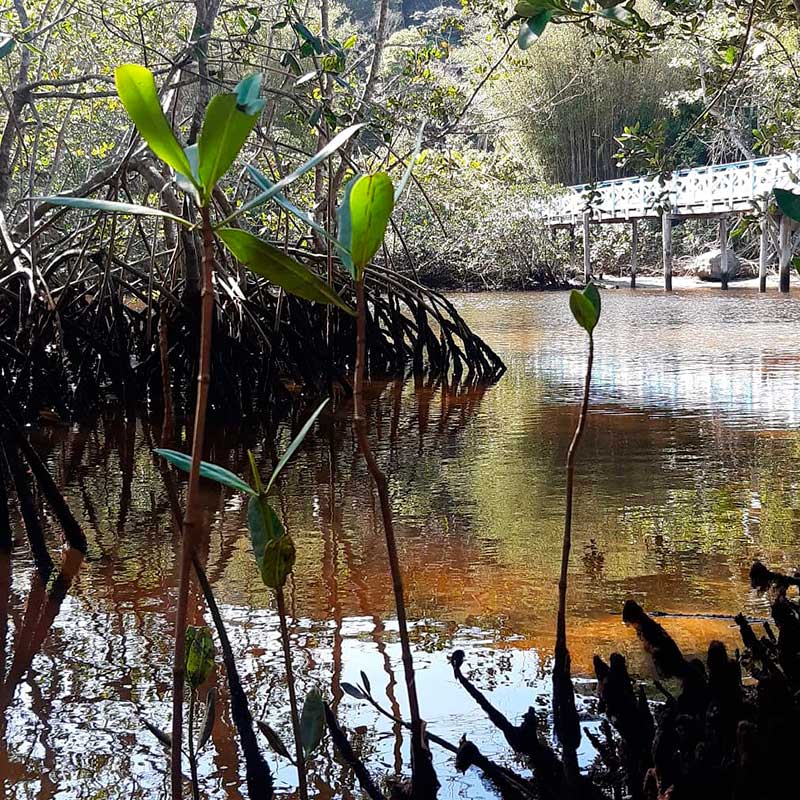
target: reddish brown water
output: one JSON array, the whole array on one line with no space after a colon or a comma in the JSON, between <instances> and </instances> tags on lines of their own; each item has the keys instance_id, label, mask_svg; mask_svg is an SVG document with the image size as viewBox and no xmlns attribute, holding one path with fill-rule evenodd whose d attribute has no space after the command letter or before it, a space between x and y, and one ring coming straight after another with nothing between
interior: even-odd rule
<instances>
[{"instance_id":1,"label":"reddish brown water","mask_svg":"<svg viewBox=\"0 0 800 800\"><path fill-rule=\"evenodd\" d=\"M637 293L605 292L592 395L594 407L580 457L570 596L570 642L575 673L590 676L592 654L621 650L644 677L650 675L633 636L618 619L623 599L633 596L649 609L674 614L730 615L742 609L757 617L766 610L747 587L746 571L755 556L783 569L800 561L800 302L748 292ZM415 640L420 698L431 729L455 741L466 731L488 755L506 758L505 744L452 679L446 655L461 646L476 682L513 718L533 703L547 720L547 668L552 646L562 523L564 454L576 417L586 342L568 317L566 294L487 294L455 298L466 319L502 354L510 370L495 388L458 395L415 383L374 386L371 435L390 479ZM32 434L89 536L90 556L8 714L6 752L0 752L0 797L75 800L167 797L166 755L139 719L168 727L176 544L162 482L151 452L158 428L108 415L87 429L48 427ZM340 691L341 680L355 682L363 668L385 704L405 707L383 537L370 484L356 454L345 405L321 424L279 485L280 507L299 548L291 599L293 651L302 692L317 684L333 700L374 772L405 769L408 746L396 730ZM222 608L252 708L286 734L288 720L276 614L253 564L239 495L205 485L210 535L205 551L207 570ZM242 768L225 711L200 762L204 797L238 799ZM273 451L254 430L214 434L210 459L246 475L246 448L253 448L267 473ZM687 652L700 652L712 636L736 641L728 619L677 616L663 620ZM311 761L313 792L320 797L353 797L353 779L330 755L328 746ZM449 755L435 752L445 797L490 797L476 774L456 774ZM15 530L13 623L19 624L31 573L21 530ZM281 797L293 792L294 770L271 754ZM594 725L591 703L584 703L586 725ZM277 451L290 440L285 429Z\"/></svg>"}]
</instances>

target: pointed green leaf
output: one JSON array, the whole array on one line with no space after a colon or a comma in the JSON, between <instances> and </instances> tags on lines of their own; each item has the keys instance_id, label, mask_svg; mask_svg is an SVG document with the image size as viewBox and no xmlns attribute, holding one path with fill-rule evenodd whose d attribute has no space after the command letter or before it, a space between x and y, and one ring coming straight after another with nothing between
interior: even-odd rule
<instances>
[{"instance_id":1,"label":"pointed green leaf","mask_svg":"<svg viewBox=\"0 0 800 800\"><path fill-rule=\"evenodd\" d=\"M192 223L182 218L156 208L134 204L98 199L55 195L57 196L38 196L29 198L34 201L47 203L51 205L87 210L143 216L157 216L167 218L186 226L191 227Z\"/></svg>"},{"instance_id":2,"label":"pointed green leaf","mask_svg":"<svg viewBox=\"0 0 800 800\"><path fill-rule=\"evenodd\" d=\"M392 181L385 172L354 177L348 184L342 204L339 209L339 238L343 245L349 249L355 280L360 279L364 269L381 246L394 204L394 191Z\"/></svg>"},{"instance_id":3,"label":"pointed green leaf","mask_svg":"<svg viewBox=\"0 0 800 800\"><path fill-rule=\"evenodd\" d=\"M293 541L289 535L284 535L279 538L267 541L261 566L261 575L263 583L268 587L275 589L283 587L294 566L296 555L295 547Z\"/></svg>"},{"instance_id":4,"label":"pointed green leaf","mask_svg":"<svg viewBox=\"0 0 800 800\"><path fill-rule=\"evenodd\" d=\"M318 232L319 234L328 239L336 246L341 247L341 244L328 232L324 226L319 224L309 213L299 208L286 198L284 194L277 192L272 195L272 199L279 205L287 211ZM248 165L246 169L250 177L253 181L263 192L267 192L273 189L275 185L268 177L254 167Z\"/></svg>"},{"instance_id":5,"label":"pointed green leaf","mask_svg":"<svg viewBox=\"0 0 800 800\"><path fill-rule=\"evenodd\" d=\"M191 168L183 149L177 140L160 104L152 72L145 67L135 64L124 64L115 69L115 82L118 94L128 114L142 137L154 153L175 170L187 176L191 175Z\"/></svg>"},{"instance_id":6,"label":"pointed green leaf","mask_svg":"<svg viewBox=\"0 0 800 800\"><path fill-rule=\"evenodd\" d=\"M278 516L264 495L252 496L248 502L247 519L248 527L250 534L252 547L256 562L261 570L264 559L264 553L268 542L272 541L285 536L285 531Z\"/></svg>"},{"instance_id":7,"label":"pointed green leaf","mask_svg":"<svg viewBox=\"0 0 800 800\"><path fill-rule=\"evenodd\" d=\"M575 319L582 328L591 334L599 319L600 313L600 298L599 293L595 285L591 283L581 292L577 290L572 290L569 301L572 314Z\"/></svg>"},{"instance_id":8,"label":"pointed green leaf","mask_svg":"<svg viewBox=\"0 0 800 800\"><path fill-rule=\"evenodd\" d=\"M367 123L358 123L345 129L338 134L324 147L312 157L272 186L272 188L258 195L246 203L239 209L220 223L220 228L247 211L263 204L280 192L287 186L309 171L313 169L324 160L330 156L352 137L359 130L364 127Z\"/></svg>"},{"instance_id":9,"label":"pointed green leaf","mask_svg":"<svg viewBox=\"0 0 800 800\"><path fill-rule=\"evenodd\" d=\"M239 477L227 469L205 461L200 462L200 475L205 478L252 495L256 494L255 490ZM157 448L154 452L175 466L187 473L191 471L192 460L191 455L168 449Z\"/></svg>"},{"instance_id":10,"label":"pointed green leaf","mask_svg":"<svg viewBox=\"0 0 800 800\"><path fill-rule=\"evenodd\" d=\"M198 172L198 145L194 144L186 147L184 150L191 168L191 177L180 172L176 172L176 183L181 190L192 196L196 203L200 205L201 199L197 187L200 184Z\"/></svg>"},{"instance_id":11,"label":"pointed green leaf","mask_svg":"<svg viewBox=\"0 0 800 800\"><path fill-rule=\"evenodd\" d=\"M257 121L258 115L244 113L237 104L237 97L233 94L221 94L213 97L208 106L198 142L198 173L207 200L219 179L227 172Z\"/></svg>"},{"instance_id":12,"label":"pointed green leaf","mask_svg":"<svg viewBox=\"0 0 800 800\"><path fill-rule=\"evenodd\" d=\"M198 752L203 748L210 738L216 716L216 706L217 692L216 688L212 686L208 690L203 718L197 740L196 747L196 752Z\"/></svg>"},{"instance_id":13,"label":"pointed green leaf","mask_svg":"<svg viewBox=\"0 0 800 800\"><path fill-rule=\"evenodd\" d=\"M237 99L237 105L245 114L252 115L258 115L264 108L266 101L260 98L262 79L262 73L254 73L239 82L235 88L235 92Z\"/></svg>"},{"instance_id":14,"label":"pointed green leaf","mask_svg":"<svg viewBox=\"0 0 800 800\"><path fill-rule=\"evenodd\" d=\"M190 685L195 689L205 682L214 667L214 658L215 650L211 630L207 627L188 626L186 633L186 654L185 661L186 677Z\"/></svg>"},{"instance_id":15,"label":"pointed green leaf","mask_svg":"<svg viewBox=\"0 0 800 800\"><path fill-rule=\"evenodd\" d=\"M521 24L518 36L518 45L521 50L527 50L542 34L547 25L554 15L555 12L551 10L543 10L526 20Z\"/></svg>"},{"instance_id":16,"label":"pointed green leaf","mask_svg":"<svg viewBox=\"0 0 800 800\"><path fill-rule=\"evenodd\" d=\"M312 689L306 696L301 714L300 725L301 740L306 758L319 746L322 739L325 725L324 704L321 693L316 689Z\"/></svg>"},{"instance_id":17,"label":"pointed green leaf","mask_svg":"<svg viewBox=\"0 0 800 800\"><path fill-rule=\"evenodd\" d=\"M167 749L171 748L172 740L171 735L163 731L145 719L142 719L142 723L149 732Z\"/></svg>"},{"instance_id":18,"label":"pointed green leaf","mask_svg":"<svg viewBox=\"0 0 800 800\"><path fill-rule=\"evenodd\" d=\"M358 687L352 684L343 681L340 685L342 690L347 694L358 700L365 700L366 696L364 692Z\"/></svg>"},{"instance_id":19,"label":"pointed green leaf","mask_svg":"<svg viewBox=\"0 0 800 800\"><path fill-rule=\"evenodd\" d=\"M257 724L260 729L267 739L273 750L279 755L294 763L293 759L278 733L263 720L259 720Z\"/></svg>"},{"instance_id":20,"label":"pointed green leaf","mask_svg":"<svg viewBox=\"0 0 800 800\"><path fill-rule=\"evenodd\" d=\"M308 269L276 248L247 232L232 228L224 228L216 232L236 258L254 272L294 295L318 303L334 304L348 313L354 313L331 287Z\"/></svg>"},{"instance_id":21,"label":"pointed green leaf","mask_svg":"<svg viewBox=\"0 0 800 800\"><path fill-rule=\"evenodd\" d=\"M312 414L289 446L275 468L270 478L264 493L268 493L278 476L302 442L322 411L328 403L330 399L325 399Z\"/></svg>"},{"instance_id":22,"label":"pointed green leaf","mask_svg":"<svg viewBox=\"0 0 800 800\"><path fill-rule=\"evenodd\" d=\"M775 188L774 193L778 206L783 213L790 218L796 221L800 221L800 196L789 191L782 189Z\"/></svg>"},{"instance_id":23,"label":"pointed green leaf","mask_svg":"<svg viewBox=\"0 0 800 800\"><path fill-rule=\"evenodd\" d=\"M16 44L14 37L8 34L0 35L0 59L4 58L12 52Z\"/></svg>"},{"instance_id":24,"label":"pointed green leaf","mask_svg":"<svg viewBox=\"0 0 800 800\"><path fill-rule=\"evenodd\" d=\"M415 142L415 147L412 155L409 160L401 180L395 189L394 196L394 203L396 204L401 196L411 176L414 164L419 155L421 149L424 131L426 123L424 120L418 130Z\"/></svg>"}]
</instances>

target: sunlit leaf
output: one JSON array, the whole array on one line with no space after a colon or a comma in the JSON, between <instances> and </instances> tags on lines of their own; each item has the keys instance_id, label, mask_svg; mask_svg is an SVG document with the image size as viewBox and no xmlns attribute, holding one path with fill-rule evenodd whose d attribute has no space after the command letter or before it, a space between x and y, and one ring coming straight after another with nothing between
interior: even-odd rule
<instances>
[{"instance_id":1,"label":"sunlit leaf","mask_svg":"<svg viewBox=\"0 0 800 800\"><path fill-rule=\"evenodd\" d=\"M245 212L263 204L280 192L286 187L330 156L351 138L359 130L364 127L367 123L358 123L345 129L338 134L324 147L309 159L276 183L271 188L253 198L221 223L221 227Z\"/></svg>"},{"instance_id":2,"label":"sunlit leaf","mask_svg":"<svg viewBox=\"0 0 800 800\"><path fill-rule=\"evenodd\" d=\"M188 626L186 632L186 658L185 662L186 678L191 686L196 689L206 681L214 667L214 658L215 650L211 630L207 627Z\"/></svg>"},{"instance_id":3,"label":"sunlit leaf","mask_svg":"<svg viewBox=\"0 0 800 800\"><path fill-rule=\"evenodd\" d=\"M187 176L191 175L191 168L183 149L177 140L160 104L152 72L144 66L133 64L124 64L115 69L115 82L118 94L128 114L142 137L154 153L175 170Z\"/></svg>"},{"instance_id":4,"label":"sunlit leaf","mask_svg":"<svg viewBox=\"0 0 800 800\"><path fill-rule=\"evenodd\" d=\"M251 539L251 544L255 558L260 570L264 559L264 552L268 542L286 535L280 519L263 494L258 496L251 497L248 503L247 521Z\"/></svg>"},{"instance_id":5,"label":"sunlit leaf","mask_svg":"<svg viewBox=\"0 0 800 800\"><path fill-rule=\"evenodd\" d=\"M281 472L303 441L322 411L328 403L330 399L325 399L311 415L291 443L279 461L272 474L264 492L268 493L277 478Z\"/></svg>"},{"instance_id":6,"label":"sunlit leaf","mask_svg":"<svg viewBox=\"0 0 800 800\"><path fill-rule=\"evenodd\" d=\"M582 328L591 334L599 319L601 308L600 294L596 287L593 283L589 283L582 292L577 290L572 290L569 301L572 314L575 319Z\"/></svg>"},{"instance_id":7,"label":"sunlit leaf","mask_svg":"<svg viewBox=\"0 0 800 800\"><path fill-rule=\"evenodd\" d=\"M255 124L258 118L258 114L248 114L241 110L235 94L221 94L213 97L208 106L198 142L198 174L207 199L218 181L229 169Z\"/></svg>"},{"instance_id":8,"label":"sunlit leaf","mask_svg":"<svg viewBox=\"0 0 800 800\"><path fill-rule=\"evenodd\" d=\"M301 740L306 758L319 746L322 739L325 725L324 704L322 696L317 689L312 689L306 696L301 714L300 725Z\"/></svg>"},{"instance_id":9,"label":"sunlit leaf","mask_svg":"<svg viewBox=\"0 0 800 800\"><path fill-rule=\"evenodd\" d=\"M292 571L296 557L295 545L290 535L286 534L278 538L267 542L264 551L263 560L261 564L261 575L263 583L268 587L275 589L283 587Z\"/></svg>"},{"instance_id":10,"label":"sunlit leaf","mask_svg":"<svg viewBox=\"0 0 800 800\"><path fill-rule=\"evenodd\" d=\"M544 10L532 16L521 24L518 36L518 45L521 50L526 50L539 38L554 15L554 11L550 10Z\"/></svg>"},{"instance_id":11,"label":"sunlit leaf","mask_svg":"<svg viewBox=\"0 0 800 800\"><path fill-rule=\"evenodd\" d=\"M347 185L342 203L339 208L339 240L349 251L349 258L340 253L342 260L351 271L356 280L360 279L366 266L372 259L381 246L394 204L394 188L391 180L386 173L381 172L373 174L354 177Z\"/></svg>"},{"instance_id":12,"label":"sunlit leaf","mask_svg":"<svg viewBox=\"0 0 800 800\"><path fill-rule=\"evenodd\" d=\"M315 230L321 235L340 247L341 245L326 229L324 226L319 224L308 212L301 209L288 200L285 195L280 192L276 192L271 197L275 202L287 211ZM272 190L275 185L268 177L254 167L248 165L246 168L248 174L253 181L262 191L266 192Z\"/></svg>"},{"instance_id":13,"label":"sunlit leaf","mask_svg":"<svg viewBox=\"0 0 800 800\"><path fill-rule=\"evenodd\" d=\"M200 475L205 478L236 489L251 495L256 495L255 490L239 477L227 469L205 461L200 462ZM174 450L158 448L153 451L175 466L187 473L191 471L192 456Z\"/></svg>"},{"instance_id":14,"label":"sunlit leaf","mask_svg":"<svg viewBox=\"0 0 800 800\"><path fill-rule=\"evenodd\" d=\"M294 295L315 302L336 305L348 313L354 313L331 287L306 267L266 242L243 230L231 228L224 228L216 232L236 258L254 272Z\"/></svg>"},{"instance_id":15,"label":"sunlit leaf","mask_svg":"<svg viewBox=\"0 0 800 800\"><path fill-rule=\"evenodd\" d=\"M192 226L189 221L159 209L140 205L100 199L64 196L39 196L30 198L31 200L44 202L54 206L60 206L86 210L144 216L157 216L167 218L186 226Z\"/></svg>"}]
</instances>

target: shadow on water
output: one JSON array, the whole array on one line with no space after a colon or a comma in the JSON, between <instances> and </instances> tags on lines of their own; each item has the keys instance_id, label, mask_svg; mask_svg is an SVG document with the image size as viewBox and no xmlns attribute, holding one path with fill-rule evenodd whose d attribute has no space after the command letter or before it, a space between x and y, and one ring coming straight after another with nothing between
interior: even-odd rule
<instances>
[{"instance_id":1,"label":"shadow on water","mask_svg":"<svg viewBox=\"0 0 800 800\"><path fill-rule=\"evenodd\" d=\"M755 556L779 567L793 564L800 553L797 474L800 463L800 372L796 348L800 303L735 292L663 295L607 292L603 326L597 333L594 406L579 463L569 616L573 670L589 676L593 652L624 652L633 671L649 674L633 637L619 622L622 600L632 596L650 610L695 615L669 621L684 652L693 653L713 637L735 642L735 629L721 616L745 609L760 617L766 608L747 591L746 571ZM533 701L546 728L561 537L564 453L576 418L584 345L570 321L563 294L456 296L458 312L500 353L510 369L497 386L458 395L420 381L373 384L370 391L370 433L390 481L413 631L420 698L431 729L455 740L465 730L489 757L504 753L504 744L455 682L445 654L456 646L466 651L472 677L513 720ZM0 785L7 798L146 798L167 796L167 758L140 719L168 728L177 546L167 496L152 451L160 436L158 423L104 414L92 426L40 428L31 437L88 537L88 558L7 711L6 752L0 755ZM279 503L299 552L289 596L292 640L301 694L317 683L328 693L373 773L407 767L407 744L399 729L344 694L340 685L366 671L378 699L396 714L406 714L403 688L398 686L399 646L376 498L355 447L344 401L307 442L279 486ZM223 613L252 710L284 733L289 725L277 615L252 563L242 498L206 482L203 489L210 534L200 554ZM223 709L200 763L204 792L211 798L238 798L241 770L220 665L216 673ZM217 430L211 436L208 459L244 475L251 447L265 473L304 417L298 417L279 431L280 443L266 445L264 431ZM13 552L10 634L23 630L28 589L36 575L20 520L12 516ZM311 768L312 785L321 798L358 796L351 774L322 753ZM489 795L474 774L458 775L447 753L434 753L448 795L476 798ZM290 794L295 776L287 763L270 754L280 796ZM585 725L595 724L589 683L581 709ZM44 515L44 532L52 551L58 530L50 515ZM202 623L203 605L194 594L190 622Z\"/></svg>"}]
</instances>

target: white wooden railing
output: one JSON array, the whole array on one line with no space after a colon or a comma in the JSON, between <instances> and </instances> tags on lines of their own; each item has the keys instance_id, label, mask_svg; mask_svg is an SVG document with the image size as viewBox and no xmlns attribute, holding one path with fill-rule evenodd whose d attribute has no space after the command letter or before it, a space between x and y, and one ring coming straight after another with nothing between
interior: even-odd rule
<instances>
[{"instance_id":1,"label":"white wooden railing","mask_svg":"<svg viewBox=\"0 0 800 800\"><path fill-rule=\"evenodd\" d=\"M533 216L552 225L579 223L591 208L591 220L598 222L615 222L644 218L657 218L668 203L673 216L700 216L755 210L759 201L767 197L773 188L796 188L800 177L800 154L795 153L746 161L675 171L669 180L663 183L656 178L636 177L568 187L562 193L534 202L532 210Z\"/></svg>"}]
</instances>

